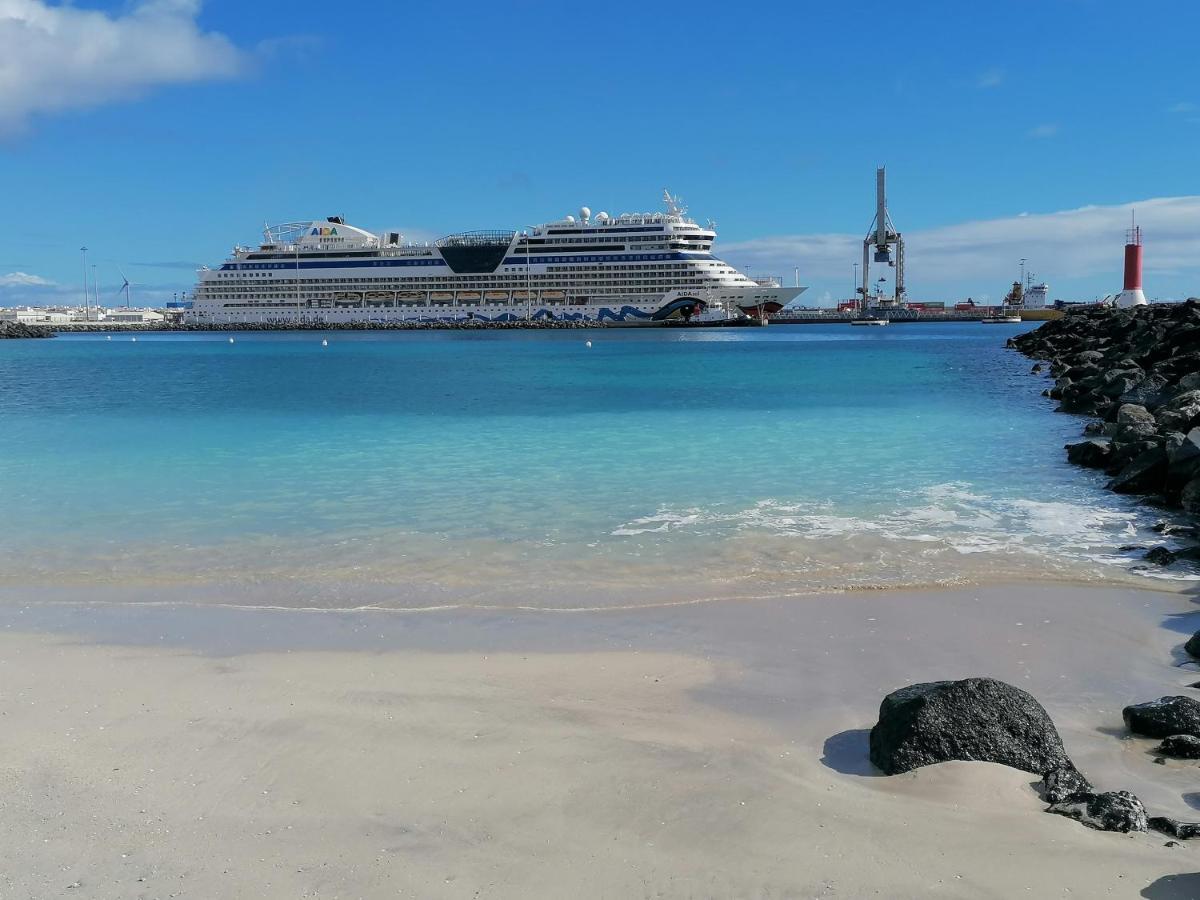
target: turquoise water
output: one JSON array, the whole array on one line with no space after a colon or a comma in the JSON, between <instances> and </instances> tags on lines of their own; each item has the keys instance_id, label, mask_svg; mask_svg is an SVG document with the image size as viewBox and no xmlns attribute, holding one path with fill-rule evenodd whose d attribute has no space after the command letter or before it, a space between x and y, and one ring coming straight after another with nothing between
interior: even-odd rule
<instances>
[{"instance_id":1,"label":"turquoise water","mask_svg":"<svg viewBox=\"0 0 1200 900\"><path fill-rule=\"evenodd\" d=\"M474 604L572 607L895 585L968 582L1022 576L1110 579L1124 577L1131 563L1118 545L1150 541L1154 513L1102 490L1102 477L1066 466L1061 447L1079 433L1079 420L1053 413L1028 360L1002 348L1013 327L964 324L857 329L836 325L677 331L253 333L203 334L82 335L0 343L0 586L109 585L149 600L178 590L202 600L316 606Z\"/></svg>"}]
</instances>

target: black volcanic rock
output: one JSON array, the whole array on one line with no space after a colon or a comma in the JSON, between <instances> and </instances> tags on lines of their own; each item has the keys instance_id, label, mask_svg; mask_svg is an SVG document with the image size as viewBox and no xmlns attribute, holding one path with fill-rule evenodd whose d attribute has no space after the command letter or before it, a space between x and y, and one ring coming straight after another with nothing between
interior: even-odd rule
<instances>
[{"instance_id":1,"label":"black volcanic rock","mask_svg":"<svg viewBox=\"0 0 1200 900\"><path fill-rule=\"evenodd\" d=\"M870 733L870 757L873 764L890 775L949 760L972 760L998 763L1040 775L1054 769L1073 768L1054 725L1044 708L1028 693L992 678L970 678L962 680L915 684L890 693L881 703L879 720Z\"/></svg>"},{"instance_id":2,"label":"black volcanic rock","mask_svg":"<svg viewBox=\"0 0 1200 900\"><path fill-rule=\"evenodd\" d=\"M1192 479L1185 485L1180 493L1179 502L1182 507L1185 511L1194 515L1200 515L1200 475Z\"/></svg>"},{"instance_id":3,"label":"black volcanic rock","mask_svg":"<svg viewBox=\"0 0 1200 900\"><path fill-rule=\"evenodd\" d=\"M1155 751L1164 756L1180 759L1200 759L1200 737L1183 734L1166 737Z\"/></svg>"},{"instance_id":4,"label":"black volcanic rock","mask_svg":"<svg viewBox=\"0 0 1200 900\"><path fill-rule=\"evenodd\" d=\"M46 326L29 324L6 320L0 320L0 339L50 338L54 336L53 330Z\"/></svg>"},{"instance_id":5,"label":"black volcanic rock","mask_svg":"<svg viewBox=\"0 0 1200 900\"><path fill-rule=\"evenodd\" d=\"M1165 377L1159 374L1154 374L1141 381L1135 388L1118 398L1119 402L1123 404L1137 404L1151 411L1160 406L1164 399L1170 383Z\"/></svg>"},{"instance_id":6,"label":"black volcanic rock","mask_svg":"<svg viewBox=\"0 0 1200 900\"><path fill-rule=\"evenodd\" d=\"M1074 794L1048 807L1047 811L1076 819L1086 826L1099 830L1128 833L1147 831L1148 825L1145 810L1139 798L1124 790L1112 792Z\"/></svg>"},{"instance_id":7,"label":"black volcanic rock","mask_svg":"<svg viewBox=\"0 0 1200 900\"><path fill-rule=\"evenodd\" d=\"M1163 697L1158 700L1128 706L1123 709L1123 718L1128 728L1134 733L1150 737L1165 738L1177 735L1189 735L1200 738L1200 702L1188 697L1175 695Z\"/></svg>"},{"instance_id":8,"label":"black volcanic rock","mask_svg":"<svg viewBox=\"0 0 1200 900\"><path fill-rule=\"evenodd\" d=\"M1164 816L1149 817L1146 824L1151 829L1179 839L1190 839L1200 835L1200 823L1181 822Z\"/></svg>"},{"instance_id":9,"label":"black volcanic rock","mask_svg":"<svg viewBox=\"0 0 1200 900\"><path fill-rule=\"evenodd\" d=\"M1081 466L1102 467L1114 477L1109 487L1122 493L1155 495L1169 506L1179 506L1193 514L1200 514L1200 434L1190 435L1193 428L1200 432L1200 300L1191 299L1181 304L1157 303L1131 309L1092 307L1076 310L1010 340L1008 345L1044 364L1058 380L1050 392L1064 412L1089 414L1105 421L1087 426L1086 434L1112 438L1105 460L1099 447L1067 444L1068 460Z\"/></svg>"},{"instance_id":10,"label":"black volcanic rock","mask_svg":"<svg viewBox=\"0 0 1200 900\"><path fill-rule=\"evenodd\" d=\"M1153 447L1143 451L1126 464L1112 481L1108 483L1108 488L1118 493L1129 493L1140 494L1151 493L1162 485L1167 471L1167 455L1165 450L1160 447Z\"/></svg>"},{"instance_id":11,"label":"black volcanic rock","mask_svg":"<svg viewBox=\"0 0 1200 900\"><path fill-rule=\"evenodd\" d=\"M1106 466L1111 452L1110 441L1093 438L1076 443L1066 445L1068 461L1078 465L1094 468L1102 468Z\"/></svg>"},{"instance_id":12,"label":"black volcanic rock","mask_svg":"<svg viewBox=\"0 0 1200 900\"><path fill-rule=\"evenodd\" d=\"M1165 566L1172 564L1176 559L1176 555L1169 549L1163 546L1157 546L1146 552L1143 559L1156 565Z\"/></svg>"},{"instance_id":13,"label":"black volcanic rock","mask_svg":"<svg viewBox=\"0 0 1200 900\"><path fill-rule=\"evenodd\" d=\"M1125 402L1118 408L1116 420L1119 425L1144 424L1151 426L1155 425L1155 417L1144 406L1134 403Z\"/></svg>"},{"instance_id":14,"label":"black volcanic rock","mask_svg":"<svg viewBox=\"0 0 1200 900\"><path fill-rule=\"evenodd\" d=\"M1043 776L1043 790L1046 800L1051 803L1060 802L1073 795L1092 792L1092 786L1084 776L1072 765L1068 764L1047 771Z\"/></svg>"}]
</instances>

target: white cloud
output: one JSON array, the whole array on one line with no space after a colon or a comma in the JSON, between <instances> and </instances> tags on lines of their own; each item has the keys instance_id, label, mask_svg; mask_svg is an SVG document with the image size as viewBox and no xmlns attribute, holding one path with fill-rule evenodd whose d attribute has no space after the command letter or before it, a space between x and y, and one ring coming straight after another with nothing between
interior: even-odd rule
<instances>
[{"instance_id":1,"label":"white cloud","mask_svg":"<svg viewBox=\"0 0 1200 900\"><path fill-rule=\"evenodd\" d=\"M0 132L20 131L32 115L74 108L84 108L140 96L155 86L232 77L243 71L248 58L222 34L201 31L196 21L200 0L140 0L119 14L49 4L43 0L0 0Z\"/></svg>"},{"instance_id":2,"label":"white cloud","mask_svg":"<svg viewBox=\"0 0 1200 900\"><path fill-rule=\"evenodd\" d=\"M0 276L0 287L7 287L20 286L24 287L33 286L54 286L54 282L37 275L17 271Z\"/></svg>"},{"instance_id":3,"label":"white cloud","mask_svg":"<svg viewBox=\"0 0 1200 900\"><path fill-rule=\"evenodd\" d=\"M904 233L906 254L906 281L914 296L927 296L928 285L973 285L977 288L1013 277L1021 257L1027 257L1033 270L1050 280L1085 279L1121 271L1122 247L1133 212L1144 232L1146 274L1184 274L1200 281L1200 195L1150 199L1128 204L1088 207L1051 213L1023 214ZM789 272L797 265L806 284L826 280L849 284L852 264L861 260L863 235L829 233L770 237L720 245L721 253L737 266L750 266L753 272Z\"/></svg>"},{"instance_id":4,"label":"white cloud","mask_svg":"<svg viewBox=\"0 0 1200 900\"><path fill-rule=\"evenodd\" d=\"M1181 101L1167 108L1167 112L1174 114L1186 114L1196 112L1198 109L1195 103L1187 101Z\"/></svg>"},{"instance_id":5,"label":"white cloud","mask_svg":"<svg viewBox=\"0 0 1200 900\"><path fill-rule=\"evenodd\" d=\"M1045 123L1036 126L1028 131L1028 136L1034 138L1049 138L1058 134L1059 130L1059 125L1055 123Z\"/></svg>"},{"instance_id":6,"label":"white cloud","mask_svg":"<svg viewBox=\"0 0 1200 900\"><path fill-rule=\"evenodd\" d=\"M1005 76L1004 70L997 68L992 68L982 73L977 80L977 86L981 88L993 88L998 86L1003 83Z\"/></svg>"}]
</instances>

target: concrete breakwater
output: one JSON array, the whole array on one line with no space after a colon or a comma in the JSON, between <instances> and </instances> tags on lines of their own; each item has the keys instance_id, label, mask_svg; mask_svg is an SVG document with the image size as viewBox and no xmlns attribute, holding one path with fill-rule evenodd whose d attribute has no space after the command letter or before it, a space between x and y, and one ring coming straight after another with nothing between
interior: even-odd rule
<instances>
[{"instance_id":1,"label":"concrete breakwater","mask_svg":"<svg viewBox=\"0 0 1200 900\"><path fill-rule=\"evenodd\" d=\"M47 326L30 324L12 321L0 321L0 339L50 338L54 336L54 330Z\"/></svg>"},{"instance_id":2,"label":"concrete breakwater","mask_svg":"<svg viewBox=\"0 0 1200 900\"><path fill-rule=\"evenodd\" d=\"M1095 308L1073 313L1009 340L1008 345L1033 358L1048 362L1049 375L1056 381L1044 394L1059 401L1060 411L1097 417L1084 428L1086 439L1066 446L1069 462L1103 470L1112 477L1107 487L1115 492L1146 496L1156 503L1200 516L1200 299L1178 304L1149 305L1130 309ZM1151 560L1164 564L1172 563L1178 554L1156 547ZM1196 536L1196 529L1164 525L1166 531Z\"/></svg>"}]
</instances>

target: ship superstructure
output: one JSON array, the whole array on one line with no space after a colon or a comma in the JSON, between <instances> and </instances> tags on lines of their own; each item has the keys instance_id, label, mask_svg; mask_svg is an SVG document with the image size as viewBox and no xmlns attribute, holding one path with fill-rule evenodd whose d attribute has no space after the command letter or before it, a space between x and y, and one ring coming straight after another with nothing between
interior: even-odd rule
<instances>
[{"instance_id":1,"label":"ship superstructure","mask_svg":"<svg viewBox=\"0 0 1200 900\"><path fill-rule=\"evenodd\" d=\"M512 321L528 319L587 320L650 324L722 309L759 316L779 310L805 289L752 280L712 254L716 224L701 227L689 217L678 199L665 192L666 212L592 216L587 207L561 220L524 231L473 231L451 235L430 243L405 242L398 232L375 234L347 224L341 217L264 228L264 240L256 249L238 246L218 269L201 269L193 298L182 305L184 322L221 324L242 323L303 324L456 320Z\"/></svg>"}]
</instances>

